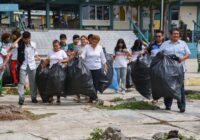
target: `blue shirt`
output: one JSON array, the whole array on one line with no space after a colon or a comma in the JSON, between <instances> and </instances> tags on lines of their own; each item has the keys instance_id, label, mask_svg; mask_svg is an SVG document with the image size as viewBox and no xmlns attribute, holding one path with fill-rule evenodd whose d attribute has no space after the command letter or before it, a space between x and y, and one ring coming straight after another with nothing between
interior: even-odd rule
<instances>
[{"instance_id":1,"label":"blue shirt","mask_svg":"<svg viewBox=\"0 0 200 140\"><path fill-rule=\"evenodd\" d=\"M156 44L158 43L154 42L151 44L150 45L148 49L149 54L150 52L151 57L155 57L159 51L160 49L160 45L161 47L162 43L160 44Z\"/></svg>"},{"instance_id":2,"label":"blue shirt","mask_svg":"<svg viewBox=\"0 0 200 140\"><path fill-rule=\"evenodd\" d=\"M188 46L185 41L179 40L176 42L172 42L171 40L167 40L169 41L166 41L162 44L160 48L160 52L164 52L164 54L169 55L175 55L180 58L184 57L186 55L190 55L191 53L188 47ZM186 69L185 62L182 62L184 70L185 73Z\"/></svg>"}]
</instances>

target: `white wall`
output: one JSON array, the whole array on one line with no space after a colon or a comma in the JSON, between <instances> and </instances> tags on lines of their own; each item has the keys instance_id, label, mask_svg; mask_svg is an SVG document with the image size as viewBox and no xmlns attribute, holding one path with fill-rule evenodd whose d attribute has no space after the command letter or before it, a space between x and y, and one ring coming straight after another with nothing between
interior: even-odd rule
<instances>
[{"instance_id":1,"label":"white wall","mask_svg":"<svg viewBox=\"0 0 200 140\"><path fill-rule=\"evenodd\" d=\"M83 20L83 21L82 25L85 26L110 26L110 20Z\"/></svg>"},{"instance_id":2,"label":"white wall","mask_svg":"<svg viewBox=\"0 0 200 140\"><path fill-rule=\"evenodd\" d=\"M180 20L181 20L185 23L187 24L187 28L191 30L194 30L194 25L192 21L194 20L195 22L197 19L197 6L181 6L180 9Z\"/></svg>"},{"instance_id":3,"label":"white wall","mask_svg":"<svg viewBox=\"0 0 200 140\"><path fill-rule=\"evenodd\" d=\"M129 27L129 23L130 25L129 21L114 21L113 24L113 29L121 30L119 29L123 30L124 28L126 30L127 29L128 31Z\"/></svg>"}]
</instances>

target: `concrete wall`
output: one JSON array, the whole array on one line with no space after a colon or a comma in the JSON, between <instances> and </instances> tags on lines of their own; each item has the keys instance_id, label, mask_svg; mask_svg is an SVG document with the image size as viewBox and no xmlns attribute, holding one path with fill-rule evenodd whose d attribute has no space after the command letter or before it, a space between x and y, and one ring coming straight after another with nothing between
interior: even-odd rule
<instances>
[{"instance_id":1,"label":"concrete wall","mask_svg":"<svg viewBox=\"0 0 200 140\"><path fill-rule=\"evenodd\" d=\"M184 21L184 24L185 22L188 26L187 25L188 29L193 30L194 30L194 25L192 21L194 20L195 22L197 19L197 6L181 6L180 9L180 20Z\"/></svg>"},{"instance_id":2,"label":"concrete wall","mask_svg":"<svg viewBox=\"0 0 200 140\"><path fill-rule=\"evenodd\" d=\"M110 20L83 20L82 25L85 26L110 26Z\"/></svg>"},{"instance_id":3,"label":"concrete wall","mask_svg":"<svg viewBox=\"0 0 200 140\"><path fill-rule=\"evenodd\" d=\"M129 21L114 21L113 25L113 29L117 29L117 30L121 29L124 30L122 29L127 30L129 29Z\"/></svg>"}]
</instances>

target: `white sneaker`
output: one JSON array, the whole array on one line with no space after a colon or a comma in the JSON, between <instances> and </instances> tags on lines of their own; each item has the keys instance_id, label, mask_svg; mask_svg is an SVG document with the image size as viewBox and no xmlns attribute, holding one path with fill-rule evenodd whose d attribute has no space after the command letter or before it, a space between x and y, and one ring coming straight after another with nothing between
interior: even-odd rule
<instances>
[{"instance_id":1,"label":"white sneaker","mask_svg":"<svg viewBox=\"0 0 200 140\"><path fill-rule=\"evenodd\" d=\"M127 92L124 90L123 89L122 94L125 94Z\"/></svg>"}]
</instances>

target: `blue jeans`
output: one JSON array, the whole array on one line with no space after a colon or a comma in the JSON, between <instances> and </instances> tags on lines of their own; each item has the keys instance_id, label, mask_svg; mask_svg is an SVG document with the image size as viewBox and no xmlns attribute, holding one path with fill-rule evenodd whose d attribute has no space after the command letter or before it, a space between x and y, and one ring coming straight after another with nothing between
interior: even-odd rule
<instances>
[{"instance_id":1,"label":"blue jeans","mask_svg":"<svg viewBox=\"0 0 200 140\"><path fill-rule=\"evenodd\" d=\"M185 109L186 107L185 93L184 84L183 85L181 89L181 100L179 101L177 101L178 108L181 109ZM169 98L164 98L164 103L166 107L167 108L171 108L173 102L173 98L171 98L167 97Z\"/></svg>"},{"instance_id":2,"label":"blue jeans","mask_svg":"<svg viewBox=\"0 0 200 140\"><path fill-rule=\"evenodd\" d=\"M120 68L115 68L117 72L118 80L119 86L120 84L120 79L121 81L121 87L122 91L125 91L126 89L126 82L127 68L126 67L122 67Z\"/></svg>"}]
</instances>

